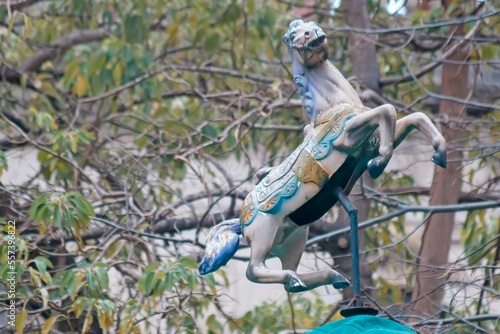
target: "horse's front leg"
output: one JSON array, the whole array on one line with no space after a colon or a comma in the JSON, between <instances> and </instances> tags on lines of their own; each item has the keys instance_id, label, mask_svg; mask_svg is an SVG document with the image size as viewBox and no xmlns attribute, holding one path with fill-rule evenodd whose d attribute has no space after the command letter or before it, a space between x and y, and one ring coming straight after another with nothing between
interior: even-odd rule
<instances>
[{"instance_id":1,"label":"horse's front leg","mask_svg":"<svg viewBox=\"0 0 500 334\"><path fill-rule=\"evenodd\" d=\"M289 270L296 271L305 247L308 235L309 227L295 233L289 237L278 247L278 251L276 255L281 259L283 270ZM326 269L315 272L304 274L297 274L307 287L307 291L313 289L319 286L332 284L335 289L347 288L350 284L347 278L338 272L332 269Z\"/></svg>"},{"instance_id":2,"label":"horse's front leg","mask_svg":"<svg viewBox=\"0 0 500 334\"><path fill-rule=\"evenodd\" d=\"M399 145L413 129L416 129L423 133L429 140L435 150L435 153L431 159L431 161L443 168L446 168L447 161L446 154L446 140L441 134L429 118L428 116L420 112L416 112L401 119L396 122L395 139L395 148Z\"/></svg>"},{"instance_id":3,"label":"horse's front leg","mask_svg":"<svg viewBox=\"0 0 500 334\"><path fill-rule=\"evenodd\" d=\"M372 133L378 128L380 136L379 155L368 162L368 170L373 179L380 176L392 156L394 145L394 140L396 117L396 110L392 105L386 104L370 110L358 115L347 122L342 139L338 142L346 151L358 149L360 144L367 140Z\"/></svg>"}]
</instances>

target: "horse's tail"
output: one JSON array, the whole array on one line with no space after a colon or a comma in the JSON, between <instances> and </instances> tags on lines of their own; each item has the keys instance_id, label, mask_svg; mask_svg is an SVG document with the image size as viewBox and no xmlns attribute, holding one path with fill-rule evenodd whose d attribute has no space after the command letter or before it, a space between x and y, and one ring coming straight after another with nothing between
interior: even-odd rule
<instances>
[{"instance_id":1,"label":"horse's tail","mask_svg":"<svg viewBox=\"0 0 500 334\"><path fill-rule=\"evenodd\" d=\"M222 222L212 228L209 233L207 239L205 253L203 258L199 266L199 271L201 275L204 275L215 271L226 264L234 255L238 249L239 245L239 237L242 233L239 219L230 219Z\"/></svg>"}]
</instances>

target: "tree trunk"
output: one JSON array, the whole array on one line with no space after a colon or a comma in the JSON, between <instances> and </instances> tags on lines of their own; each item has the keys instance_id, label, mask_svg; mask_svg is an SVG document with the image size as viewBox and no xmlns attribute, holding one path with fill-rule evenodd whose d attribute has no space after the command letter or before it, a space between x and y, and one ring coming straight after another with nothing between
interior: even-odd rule
<instances>
[{"instance_id":1,"label":"tree trunk","mask_svg":"<svg viewBox=\"0 0 500 334\"><path fill-rule=\"evenodd\" d=\"M413 302L412 309L414 314L426 317L438 316L441 311L441 302L443 295L443 285L447 272L441 268L448 263L448 255L450 248L455 219L455 213L446 213L434 214L427 223L422 238L422 242L417 261L417 274L414 282L412 298ZM430 205L458 204L461 187L461 159L463 155L459 148L452 151L448 150L448 158L450 162L445 170L436 166L430 193ZM466 99L467 93L468 67L462 65L443 63L441 95ZM460 119L465 115L466 109L465 105L441 99L439 107L439 115L448 117L452 119ZM447 141L449 147L453 147L453 144L460 145L465 137L464 130L451 126L443 129L443 134ZM450 59L457 61L465 61L469 56L468 50L461 48ZM451 26L448 34L464 35L464 26ZM450 0L444 2L446 9Z\"/></svg>"},{"instance_id":2,"label":"tree trunk","mask_svg":"<svg viewBox=\"0 0 500 334\"><path fill-rule=\"evenodd\" d=\"M353 73L360 81L363 85L375 91L380 91L380 86L379 84L381 75L376 57L376 51L375 44L370 40L370 35L362 34L351 31L349 33L349 45L350 55L353 66ZM350 0L348 1L342 1L342 8L344 11L347 25L351 27L364 29L370 27L370 21L367 10L365 0Z\"/></svg>"}]
</instances>

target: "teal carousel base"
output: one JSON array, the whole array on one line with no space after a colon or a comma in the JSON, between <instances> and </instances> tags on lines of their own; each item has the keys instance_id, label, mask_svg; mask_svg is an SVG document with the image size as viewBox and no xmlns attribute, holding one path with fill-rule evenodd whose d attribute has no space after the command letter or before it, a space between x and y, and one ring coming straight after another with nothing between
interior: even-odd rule
<instances>
[{"instance_id":1,"label":"teal carousel base","mask_svg":"<svg viewBox=\"0 0 500 334\"><path fill-rule=\"evenodd\" d=\"M323 334L321 333L336 334L398 334L411 333L415 334L415 332L400 324L391 320L370 315L357 315L330 323L315 329L307 333L312 334Z\"/></svg>"}]
</instances>

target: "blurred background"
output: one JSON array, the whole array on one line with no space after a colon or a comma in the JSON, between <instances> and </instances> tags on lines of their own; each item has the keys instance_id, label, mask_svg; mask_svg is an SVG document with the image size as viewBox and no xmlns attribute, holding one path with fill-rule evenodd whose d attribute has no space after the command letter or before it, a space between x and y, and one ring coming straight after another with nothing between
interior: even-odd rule
<instances>
[{"instance_id":1,"label":"blurred background","mask_svg":"<svg viewBox=\"0 0 500 334\"><path fill-rule=\"evenodd\" d=\"M400 1L198 0L168 1L146 0L3 0L0 6L0 257L0 313L7 315L12 299L17 313L14 327L7 317L0 317L0 333L303 333L322 324L341 319L339 310L351 302L352 291L321 287L310 292L288 295L281 285L252 284L245 277L249 249L243 246L230 263L215 273L201 277L197 270L209 228L225 219L236 218L258 168L280 164L303 139L303 128L309 121L291 74L290 58L281 40L293 18L316 21L328 35L330 60L350 81L367 107L392 103L401 117L421 110L431 117L448 141L448 168L444 170L431 164L432 145L416 132L397 149L385 173L376 180L364 175L350 196L359 210L360 223L374 223L361 231L363 299L382 315L422 333L500 333L500 217L499 213L500 87L500 1ZM334 267L351 278L349 234L335 232L349 225L345 212L336 206L310 228L310 241L298 272ZM9 245L9 221L15 221L15 241ZM11 286L7 279L15 272L15 298L10 297ZM270 266L279 268L279 261L270 258Z\"/></svg>"}]
</instances>

